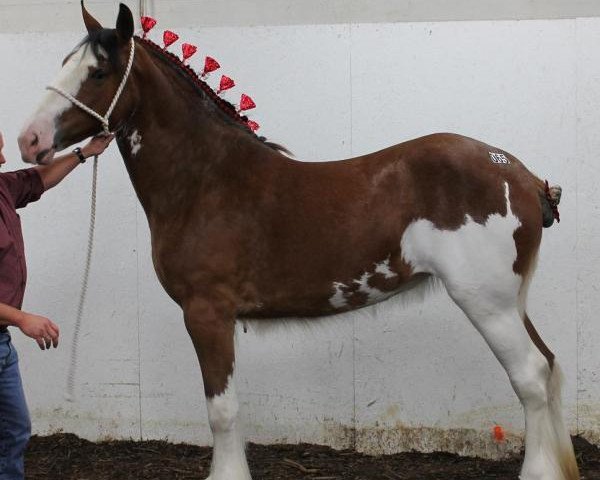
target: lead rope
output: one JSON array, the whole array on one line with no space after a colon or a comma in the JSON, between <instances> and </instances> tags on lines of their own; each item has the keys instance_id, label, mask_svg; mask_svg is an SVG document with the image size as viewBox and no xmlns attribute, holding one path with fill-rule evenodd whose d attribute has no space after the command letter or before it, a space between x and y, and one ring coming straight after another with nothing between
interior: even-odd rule
<instances>
[{"instance_id":1,"label":"lead rope","mask_svg":"<svg viewBox=\"0 0 600 480\"><path fill-rule=\"evenodd\" d=\"M92 185L89 228L88 233L88 239L87 252L82 284L77 311L71 349L70 361L67 378L67 401L74 402L74 389L78 355L78 346L82 320L89 279L93 249L93 242L95 229L97 185L98 159L98 155L94 155Z\"/></svg>"},{"instance_id":2,"label":"lead rope","mask_svg":"<svg viewBox=\"0 0 600 480\"><path fill-rule=\"evenodd\" d=\"M92 256L95 225L97 172L98 157L97 154L94 158L89 230L88 237L88 246L84 271L82 287L79 300L73 337L71 349L71 355L67 378L67 401L74 401L74 388L78 354L78 345L82 319L88 285ZM110 134L109 125L109 119L123 91L132 69L135 53L135 42L133 37L130 41L130 49L128 62L122 79L105 115L103 116L84 104L69 93L58 87L50 85L45 88L59 94L87 113L100 121L105 134Z\"/></svg>"}]
</instances>

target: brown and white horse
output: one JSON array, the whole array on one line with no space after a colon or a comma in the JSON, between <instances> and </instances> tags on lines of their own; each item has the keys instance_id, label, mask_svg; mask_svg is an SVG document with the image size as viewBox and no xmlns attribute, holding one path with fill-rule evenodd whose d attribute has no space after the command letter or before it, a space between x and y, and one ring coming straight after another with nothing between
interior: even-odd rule
<instances>
[{"instance_id":1,"label":"brown and white horse","mask_svg":"<svg viewBox=\"0 0 600 480\"><path fill-rule=\"evenodd\" d=\"M220 100L172 55L135 36L131 10L121 4L116 29L105 29L82 8L88 35L66 58L54 87L47 95L18 140L25 162L50 163L54 153L101 131L99 120L73 105L73 98L97 112L107 112L134 52L131 74L109 120L134 187L147 216L151 232L153 259L157 275L168 294L180 305L201 366L214 448L210 480L247 480L251 478L237 424L238 404L232 379L234 371L234 327L237 318L278 318L323 316L363 307L437 278L487 342L505 369L523 406L526 419L526 452L521 474L522 480L573 480L579 478L571 441L561 413L559 366L526 315L526 299L544 227L552 223L553 196L546 196L545 184L509 153L475 140L452 134L437 134L415 139L363 157L337 162L307 163L291 160L276 147L255 136L228 105Z\"/></svg>"}]
</instances>

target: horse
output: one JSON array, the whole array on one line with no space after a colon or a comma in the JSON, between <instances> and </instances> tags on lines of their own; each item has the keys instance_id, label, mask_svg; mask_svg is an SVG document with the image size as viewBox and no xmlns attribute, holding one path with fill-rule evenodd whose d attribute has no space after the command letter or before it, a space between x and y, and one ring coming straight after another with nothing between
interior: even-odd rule
<instances>
[{"instance_id":1,"label":"horse","mask_svg":"<svg viewBox=\"0 0 600 480\"><path fill-rule=\"evenodd\" d=\"M209 480L251 480L238 420L238 405L233 378L235 369L234 329L237 321L270 321L329 316L364 307L438 280L484 338L505 371L523 407L526 422L525 453L520 475L521 480L576 480L580 475L561 409L561 371L554 355L538 334L526 312L528 288L535 269L543 228L552 225L561 189L551 188L508 152L467 137L446 133L431 134L353 159L313 163L294 160L279 146L257 136L231 105L217 96L193 71L172 54L135 34L132 12L121 3L115 29L103 28L81 3L87 37L68 54L54 83L17 139L24 162L50 164L56 152L104 130L113 130L134 189L149 221L154 269L167 294L179 305L199 361L214 445Z\"/></svg>"}]
</instances>

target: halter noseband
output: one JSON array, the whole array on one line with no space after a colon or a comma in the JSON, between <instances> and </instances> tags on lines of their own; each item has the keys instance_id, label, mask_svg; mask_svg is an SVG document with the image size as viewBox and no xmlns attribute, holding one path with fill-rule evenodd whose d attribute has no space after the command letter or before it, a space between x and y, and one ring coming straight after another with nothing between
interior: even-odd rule
<instances>
[{"instance_id":1,"label":"halter noseband","mask_svg":"<svg viewBox=\"0 0 600 480\"><path fill-rule=\"evenodd\" d=\"M72 95L55 86L50 85L45 88L47 89L56 92L70 101L75 105L100 121L103 129L106 134L110 134L109 125L109 119L124 89L126 83L131 71L135 54L135 45L134 38L131 38L131 43L128 63L123 77L110 105L105 115L103 116L84 104Z\"/></svg>"}]
</instances>

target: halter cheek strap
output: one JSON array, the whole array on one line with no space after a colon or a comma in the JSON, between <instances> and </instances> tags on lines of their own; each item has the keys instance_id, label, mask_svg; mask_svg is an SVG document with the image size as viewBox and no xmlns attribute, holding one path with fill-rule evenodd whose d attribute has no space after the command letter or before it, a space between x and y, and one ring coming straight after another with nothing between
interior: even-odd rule
<instances>
[{"instance_id":1,"label":"halter cheek strap","mask_svg":"<svg viewBox=\"0 0 600 480\"><path fill-rule=\"evenodd\" d=\"M45 88L47 89L56 92L70 101L75 105L87 113L100 121L103 129L106 134L110 134L109 123L110 116L112 113L124 89L126 83L131 71L135 55L135 43L132 37L130 44L130 52L126 70L119 86L105 115L103 116L80 101L72 95L58 87L50 85Z\"/></svg>"}]
</instances>

